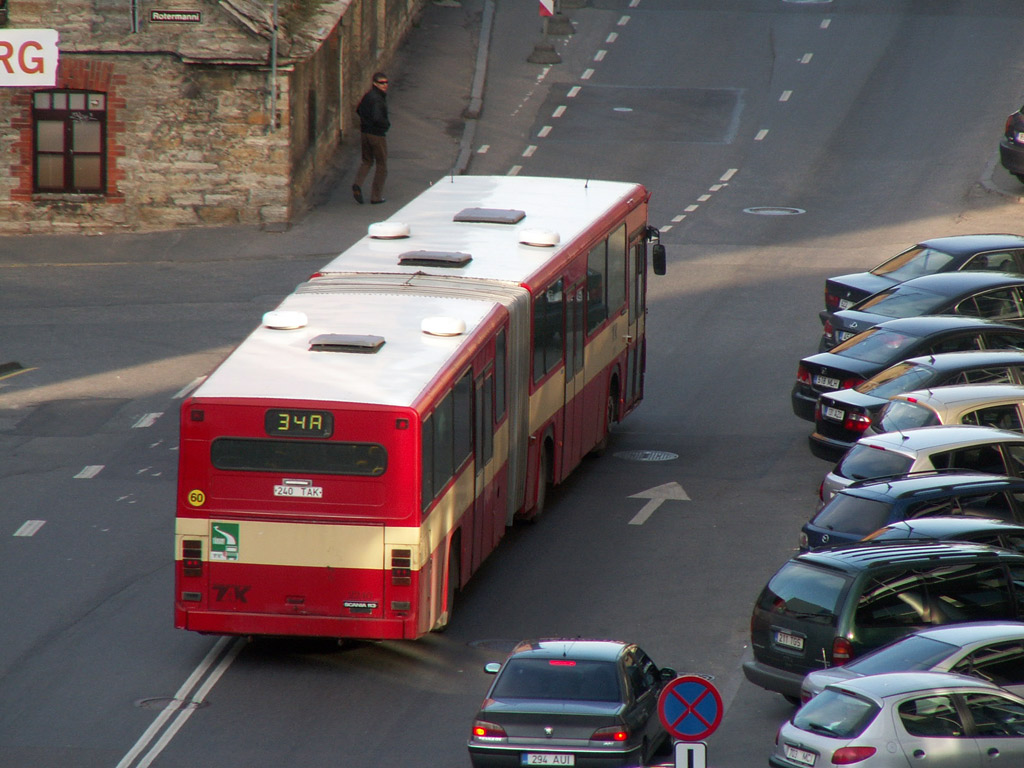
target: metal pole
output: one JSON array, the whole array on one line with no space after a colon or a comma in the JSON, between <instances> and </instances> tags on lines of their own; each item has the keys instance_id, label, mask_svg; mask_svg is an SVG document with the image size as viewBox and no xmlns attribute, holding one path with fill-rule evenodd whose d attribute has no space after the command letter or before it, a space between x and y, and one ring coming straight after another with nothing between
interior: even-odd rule
<instances>
[{"instance_id":1,"label":"metal pole","mask_svg":"<svg viewBox=\"0 0 1024 768\"><path fill-rule=\"evenodd\" d=\"M277 103L276 83L277 63L278 25L278 0L274 0L273 5L273 23L271 49L270 90L270 132L276 131L277 123L276 107Z\"/></svg>"}]
</instances>

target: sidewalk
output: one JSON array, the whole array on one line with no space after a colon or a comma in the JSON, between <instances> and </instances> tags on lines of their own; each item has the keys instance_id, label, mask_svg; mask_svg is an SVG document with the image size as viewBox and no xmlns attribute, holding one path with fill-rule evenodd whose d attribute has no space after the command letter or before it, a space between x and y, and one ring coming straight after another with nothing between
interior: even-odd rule
<instances>
[{"instance_id":1,"label":"sidewalk","mask_svg":"<svg viewBox=\"0 0 1024 768\"><path fill-rule=\"evenodd\" d=\"M229 260L277 255L324 255L325 262L365 234L369 224L385 219L418 193L460 164L468 164L469 150L462 151L463 141L472 141L472 129L467 132L465 116L476 95L475 110L479 112L490 32L481 25L493 21L494 0L444 0L425 4L418 26L413 28L388 71L392 84L388 97L392 128L389 134L389 175L385 190L385 205L356 205L349 190L359 161L359 134L346 136L337 154L330 182L314 200L314 208L296 216L287 232L265 232L246 227L196 228L139 234L83 235L0 236L0 265L43 265L150 261Z\"/></svg>"}]
</instances>

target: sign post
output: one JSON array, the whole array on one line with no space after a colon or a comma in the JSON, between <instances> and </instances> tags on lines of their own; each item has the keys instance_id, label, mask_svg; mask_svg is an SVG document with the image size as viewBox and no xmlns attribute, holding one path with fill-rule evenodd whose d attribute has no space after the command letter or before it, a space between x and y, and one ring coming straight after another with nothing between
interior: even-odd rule
<instances>
[{"instance_id":1,"label":"sign post","mask_svg":"<svg viewBox=\"0 0 1024 768\"><path fill-rule=\"evenodd\" d=\"M721 696L713 684L705 678L695 675L683 675L671 681L663 689L658 700L658 714L664 729L677 741L674 750L676 768L706 768L706 746L702 741L712 734L720 724L724 711Z\"/></svg>"}]
</instances>

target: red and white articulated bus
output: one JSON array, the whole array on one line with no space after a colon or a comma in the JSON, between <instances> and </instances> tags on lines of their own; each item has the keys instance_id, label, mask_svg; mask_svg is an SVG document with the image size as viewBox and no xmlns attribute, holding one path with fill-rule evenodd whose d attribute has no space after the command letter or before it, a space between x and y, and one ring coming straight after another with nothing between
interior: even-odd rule
<instances>
[{"instance_id":1,"label":"red and white articulated bus","mask_svg":"<svg viewBox=\"0 0 1024 768\"><path fill-rule=\"evenodd\" d=\"M531 519L544 509L546 487L564 480L587 453L603 450L611 424L624 418L642 399L646 276L650 242L654 272L664 273L665 253L647 219L648 191L638 184L553 178L455 176L442 179L298 287L182 404L175 544L175 626L204 633L408 640L448 625L456 594L517 519Z\"/></svg>"}]
</instances>

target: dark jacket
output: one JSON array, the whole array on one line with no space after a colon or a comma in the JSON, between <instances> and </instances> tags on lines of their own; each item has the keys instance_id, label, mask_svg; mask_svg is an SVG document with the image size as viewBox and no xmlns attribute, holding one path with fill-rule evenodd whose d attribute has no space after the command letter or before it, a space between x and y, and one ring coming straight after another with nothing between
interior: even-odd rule
<instances>
[{"instance_id":1,"label":"dark jacket","mask_svg":"<svg viewBox=\"0 0 1024 768\"><path fill-rule=\"evenodd\" d=\"M360 120L360 132L378 136L385 136L390 126L385 93L376 87L371 87L361 100L356 110Z\"/></svg>"}]
</instances>

